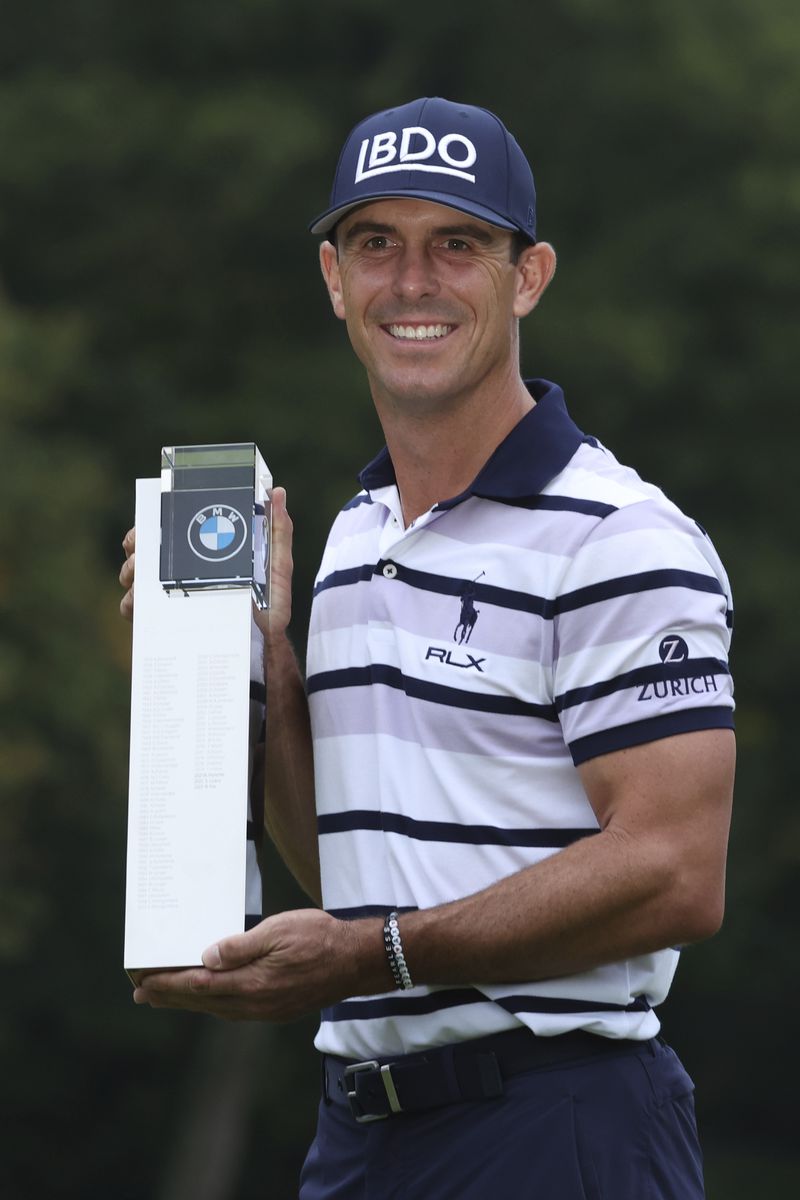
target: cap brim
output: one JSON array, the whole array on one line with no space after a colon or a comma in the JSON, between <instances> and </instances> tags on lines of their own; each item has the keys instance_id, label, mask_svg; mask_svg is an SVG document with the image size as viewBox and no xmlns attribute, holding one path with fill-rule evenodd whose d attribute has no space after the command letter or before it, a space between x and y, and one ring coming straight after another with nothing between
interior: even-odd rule
<instances>
[{"instance_id":1,"label":"cap brim","mask_svg":"<svg viewBox=\"0 0 800 1200\"><path fill-rule=\"evenodd\" d=\"M360 197L357 201L353 201L327 210L315 218L309 226L309 231L313 234L325 234L331 231L343 216L355 209L375 201L387 199L416 199L427 200L479 218L487 223L506 230L521 232L533 242L534 238L525 230L492 210L481 205L472 203L448 193L441 193L421 189L417 190L399 190L395 192L382 191Z\"/></svg>"}]
</instances>

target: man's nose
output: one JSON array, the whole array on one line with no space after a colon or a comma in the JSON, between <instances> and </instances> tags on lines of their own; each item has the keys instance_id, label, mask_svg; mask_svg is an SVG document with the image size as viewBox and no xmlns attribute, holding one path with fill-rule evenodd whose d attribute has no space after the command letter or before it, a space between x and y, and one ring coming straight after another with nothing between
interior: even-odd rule
<instances>
[{"instance_id":1,"label":"man's nose","mask_svg":"<svg viewBox=\"0 0 800 1200\"><path fill-rule=\"evenodd\" d=\"M440 286L432 257L425 247L406 246L396 261L393 289L395 295L406 300L414 300L438 294Z\"/></svg>"}]
</instances>

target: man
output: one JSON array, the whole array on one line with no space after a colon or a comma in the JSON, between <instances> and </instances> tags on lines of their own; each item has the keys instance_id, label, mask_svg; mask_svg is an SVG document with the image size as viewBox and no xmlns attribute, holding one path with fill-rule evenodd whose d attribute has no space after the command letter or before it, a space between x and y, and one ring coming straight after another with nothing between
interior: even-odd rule
<instances>
[{"instance_id":1,"label":"man","mask_svg":"<svg viewBox=\"0 0 800 1200\"><path fill-rule=\"evenodd\" d=\"M387 447L361 474L362 490L335 520L315 588L305 691L286 634L290 611L291 527L282 490L275 489L273 607L264 625L268 687L267 825L291 869L323 909L280 914L207 950L203 969L146 976L134 992L136 1003L195 1009L230 1018L281 1020L320 1006L325 1084L317 1134L300 1183L303 1200L406 1197L693 1198L704 1194L690 1079L658 1034L655 1006L666 996L682 944L710 936L721 923L734 759L728 650L731 606L725 574L703 530L571 422L558 386L519 376L518 322L535 308L555 270L553 247L536 239L534 180L520 148L498 119L482 109L426 98L371 117L352 130L339 161L330 206L313 224L330 301L366 371Z\"/></svg>"}]
</instances>

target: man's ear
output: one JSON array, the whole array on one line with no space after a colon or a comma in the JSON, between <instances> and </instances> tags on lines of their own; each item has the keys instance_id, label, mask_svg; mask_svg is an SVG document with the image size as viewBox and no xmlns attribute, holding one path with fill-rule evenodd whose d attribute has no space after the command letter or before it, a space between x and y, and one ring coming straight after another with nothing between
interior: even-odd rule
<instances>
[{"instance_id":1,"label":"man's ear","mask_svg":"<svg viewBox=\"0 0 800 1200\"><path fill-rule=\"evenodd\" d=\"M334 313L340 319L345 319L345 312L337 252L335 246L327 240L320 244L320 266L329 294Z\"/></svg>"},{"instance_id":2,"label":"man's ear","mask_svg":"<svg viewBox=\"0 0 800 1200\"><path fill-rule=\"evenodd\" d=\"M553 277L556 266L556 256L554 248L547 242L538 242L525 249L520 255L516 263L517 275L517 287L514 305L514 315L519 318L526 316L536 305Z\"/></svg>"}]
</instances>

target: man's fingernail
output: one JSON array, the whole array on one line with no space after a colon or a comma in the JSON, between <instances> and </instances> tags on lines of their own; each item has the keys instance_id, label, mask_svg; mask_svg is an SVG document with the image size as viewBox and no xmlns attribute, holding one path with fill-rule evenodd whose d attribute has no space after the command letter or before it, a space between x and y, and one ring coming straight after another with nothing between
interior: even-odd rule
<instances>
[{"instance_id":1,"label":"man's fingernail","mask_svg":"<svg viewBox=\"0 0 800 1200\"><path fill-rule=\"evenodd\" d=\"M215 944L206 950L202 957L203 965L208 969L214 970L220 968L222 964L218 945Z\"/></svg>"}]
</instances>

